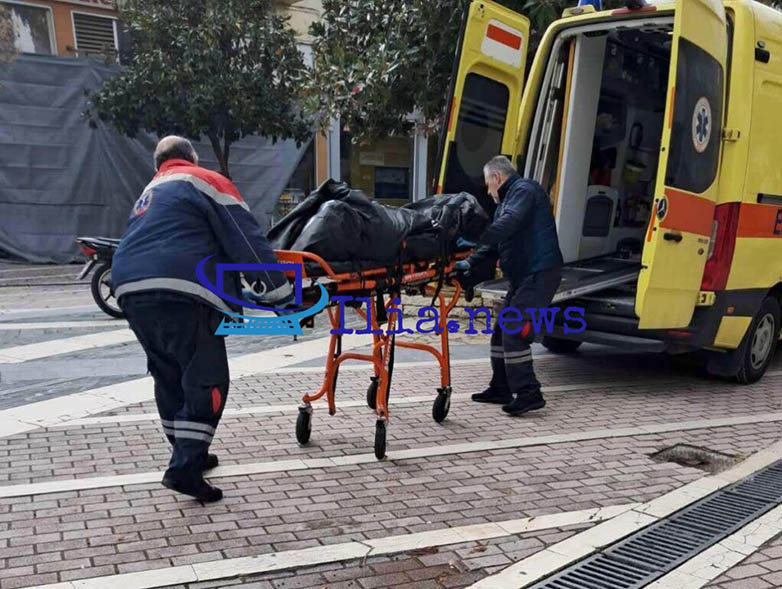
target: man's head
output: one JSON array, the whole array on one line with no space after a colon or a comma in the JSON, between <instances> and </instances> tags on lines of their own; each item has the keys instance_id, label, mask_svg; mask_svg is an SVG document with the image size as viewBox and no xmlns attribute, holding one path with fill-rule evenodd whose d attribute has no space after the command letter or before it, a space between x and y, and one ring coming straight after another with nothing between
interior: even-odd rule
<instances>
[{"instance_id":1,"label":"man's head","mask_svg":"<svg viewBox=\"0 0 782 589\"><path fill-rule=\"evenodd\" d=\"M198 156L190 141L182 137L172 135L161 139L157 145L154 155L154 159L155 169L158 170L163 163L168 160L177 159L185 160L197 165L199 161Z\"/></svg>"},{"instance_id":2,"label":"man's head","mask_svg":"<svg viewBox=\"0 0 782 589\"><path fill-rule=\"evenodd\" d=\"M507 180L511 176L516 173L516 169L509 159L504 156L496 156L486 163L483 170L485 183L489 193L495 202L499 202L498 190Z\"/></svg>"}]
</instances>

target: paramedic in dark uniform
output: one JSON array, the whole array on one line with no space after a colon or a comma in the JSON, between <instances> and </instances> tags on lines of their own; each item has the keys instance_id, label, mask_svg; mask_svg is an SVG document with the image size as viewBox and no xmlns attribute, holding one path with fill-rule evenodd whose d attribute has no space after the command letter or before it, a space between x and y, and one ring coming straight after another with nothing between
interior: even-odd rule
<instances>
[{"instance_id":1,"label":"paramedic in dark uniform","mask_svg":"<svg viewBox=\"0 0 782 589\"><path fill-rule=\"evenodd\" d=\"M197 154L188 140L172 135L160 141L153 156L157 174L141 195L131 212L127 230L113 259L112 276L115 293L132 329L146 353L163 430L172 446L172 455L161 484L206 503L222 499L222 491L204 481L203 472L218 465L217 457L208 451L224 408L229 387L229 373L224 337L214 335L223 315L214 307L230 312L241 309L238 305L228 305L223 299L200 283L196 277L196 268L202 259L210 257L204 268L208 279L215 285L217 263L278 263L262 231L232 182L215 172L199 167ZM259 299L270 305L283 304L292 300L292 289L282 272L244 273L256 293L266 293ZM234 273L226 273L222 292L241 300L241 279Z\"/></svg>"},{"instance_id":2,"label":"paramedic in dark uniform","mask_svg":"<svg viewBox=\"0 0 782 589\"><path fill-rule=\"evenodd\" d=\"M506 316L504 331L496 320L491 340L491 363L493 375L488 389L471 397L477 402L502 404L505 412L515 416L545 407L539 382L534 373L530 346L535 334L525 309L543 309L549 306L560 283L563 260L559 245L555 222L547 193L539 184L518 175L512 163L505 156L496 156L484 166L484 179L490 195L498 205L491 225L480 238L477 249L468 259L457 264L457 269L465 273L484 264L496 264L498 259L504 276L510 281L510 287L502 308L514 307L522 313L524 321L513 321L513 315Z\"/></svg>"}]
</instances>

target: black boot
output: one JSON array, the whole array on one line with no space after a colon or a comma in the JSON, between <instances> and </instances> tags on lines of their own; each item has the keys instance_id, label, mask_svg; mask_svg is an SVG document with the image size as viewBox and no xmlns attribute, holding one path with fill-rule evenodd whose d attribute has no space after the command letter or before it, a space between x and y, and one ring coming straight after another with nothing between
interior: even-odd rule
<instances>
[{"instance_id":1,"label":"black boot","mask_svg":"<svg viewBox=\"0 0 782 589\"><path fill-rule=\"evenodd\" d=\"M219 463L218 457L214 454L208 453L204 465L203 470L209 470L217 467Z\"/></svg>"},{"instance_id":2,"label":"black boot","mask_svg":"<svg viewBox=\"0 0 782 589\"><path fill-rule=\"evenodd\" d=\"M201 503L209 503L219 501L223 496L222 491L218 488L212 486L203 479L190 482L179 481L164 475L162 482L163 486L177 492L193 497Z\"/></svg>"},{"instance_id":3,"label":"black boot","mask_svg":"<svg viewBox=\"0 0 782 589\"><path fill-rule=\"evenodd\" d=\"M546 403L542 396L541 392L539 391L518 393L513 401L503 406L502 410L511 415L516 416L524 414L530 411L538 410L544 408Z\"/></svg>"},{"instance_id":4,"label":"black boot","mask_svg":"<svg viewBox=\"0 0 782 589\"><path fill-rule=\"evenodd\" d=\"M513 398L511 393L507 391L501 392L490 387L481 393L472 394L472 400L476 402L498 404L507 404L513 401Z\"/></svg>"}]
</instances>

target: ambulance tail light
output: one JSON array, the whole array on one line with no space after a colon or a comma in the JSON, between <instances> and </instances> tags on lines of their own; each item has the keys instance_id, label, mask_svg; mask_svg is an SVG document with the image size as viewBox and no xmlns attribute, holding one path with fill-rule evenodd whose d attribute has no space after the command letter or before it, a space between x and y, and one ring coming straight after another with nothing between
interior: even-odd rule
<instances>
[{"instance_id":1,"label":"ambulance tail light","mask_svg":"<svg viewBox=\"0 0 782 589\"><path fill-rule=\"evenodd\" d=\"M712 237L709 250L709 256L705 266L701 289L707 291L725 290L734 253L740 209L740 203L728 203L716 207L715 212Z\"/></svg>"}]
</instances>

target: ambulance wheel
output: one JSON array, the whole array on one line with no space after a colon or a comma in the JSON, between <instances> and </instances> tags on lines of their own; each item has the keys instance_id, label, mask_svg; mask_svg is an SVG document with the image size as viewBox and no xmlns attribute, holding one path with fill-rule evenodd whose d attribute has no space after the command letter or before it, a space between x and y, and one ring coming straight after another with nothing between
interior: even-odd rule
<instances>
[{"instance_id":1,"label":"ambulance wheel","mask_svg":"<svg viewBox=\"0 0 782 589\"><path fill-rule=\"evenodd\" d=\"M548 336L544 336L542 343L543 346L550 351L557 354L568 354L573 353L581 346L582 342L580 341L559 338Z\"/></svg>"},{"instance_id":2,"label":"ambulance wheel","mask_svg":"<svg viewBox=\"0 0 782 589\"><path fill-rule=\"evenodd\" d=\"M377 376L373 376L369 385L367 389L366 395L366 399L368 407L374 410L376 409L376 404L378 388L379 380Z\"/></svg>"},{"instance_id":3,"label":"ambulance wheel","mask_svg":"<svg viewBox=\"0 0 782 589\"><path fill-rule=\"evenodd\" d=\"M736 379L743 384L748 384L756 382L762 377L772 360L775 352L780 331L780 304L774 297L766 297L763 301L759 311L753 319L747 334L740 367Z\"/></svg>"},{"instance_id":4,"label":"ambulance wheel","mask_svg":"<svg viewBox=\"0 0 782 589\"><path fill-rule=\"evenodd\" d=\"M442 389L438 389L438 394L433 404L432 415L435 422L442 423L448 415L450 407L450 391L446 391Z\"/></svg>"},{"instance_id":5,"label":"ambulance wheel","mask_svg":"<svg viewBox=\"0 0 782 589\"><path fill-rule=\"evenodd\" d=\"M100 263L95 270L91 280L91 293L95 302L103 312L112 317L121 319L125 318L125 314L119 305L115 297L111 283L111 265L106 263Z\"/></svg>"},{"instance_id":6,"label":"ambulance wheel","mask_svg":"<svg viewBox=\"0 0 782 589\"><path fill-rule=\"evenodd\" d=\"M311 407L303 408L302 406L299 410L296 426L296 438L300 445L305 445L309 442L311 434L312 419L311 418Z\"/></svg>"},{"instance_id":7,"label":"ambulance wheel","mask_svg":"<svg viewBox=\"0 0 782 589\"><path fill-rule=\"evenodd\" d=\"M376 423L376 427L374 445L374 451L375 455L378 460L383 460L386 455L386 444L387 432L386 421L383 419L378 419Z\"/></svg>"}]
</instances>

